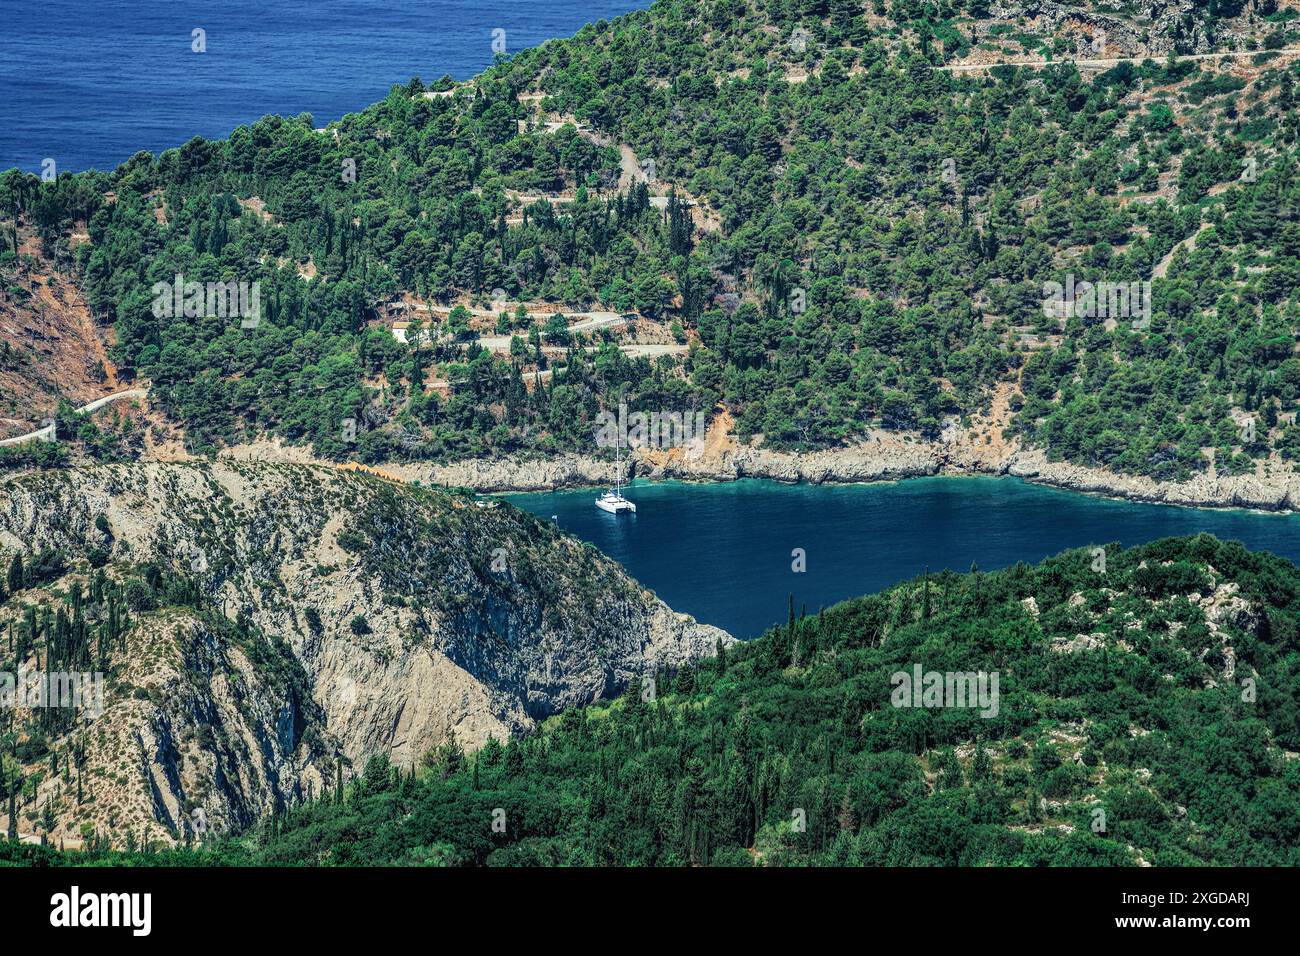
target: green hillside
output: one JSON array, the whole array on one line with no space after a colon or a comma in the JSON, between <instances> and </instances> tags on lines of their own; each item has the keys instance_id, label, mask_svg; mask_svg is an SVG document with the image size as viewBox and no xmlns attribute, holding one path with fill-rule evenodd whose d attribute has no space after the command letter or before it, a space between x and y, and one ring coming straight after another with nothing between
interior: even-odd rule
<instances>
[{"instance_id":1,"label":"green hillside","mask_svg":"<svg viewBox=\"0 0 1300 956\"><path fill-rule=\"evenodd\" d=\"M276 433L335 457L436 460L516 450L590 449L591 423L602 405L731 411L739 436L794 450L839 445L880 427L927 437L988 407L995 387L1010 390L1009 433L1064 459L1167 479L1242 472L1300 453L1300 361L1295 354L1300 305L1300 179L1296 176L1295 11L1211 3L1171 25L1129 5L1083 8L1055 29L990 18L987 4L854 3L837 0L668 0L503 60L473 82L395 85L386 100L317 132L310 117L267 117L219 142L196 139L155 159L143 152L111 173L66 175L49 184L13 170L0 177L0 274L16 268L21 237L34 234L51 260L74 266L95 318L114 327L121 375L148 378L153 402L185 428L192 450ZM569 311L612 309L682 345L680 354L628 356L608 328L579 333L506 309L493 319L429 306L489 306L492 292ZM227 318L155 315L153 286L180 274L189 280L261 282L262 318L254 329ZM1151 283L1149 323L1044 314L1044 283ZM1122 41L1171 51L1083 73L1068 61ZM946 66L1019 57L1053 59L1052 66L946 72ZM407 294L410 346L393 339L391 303ZM473 340L488 333L518 340L495 354ZM1235 51L1230 59L1179 59L1171 54ZM626 148L654 182L628 177ZM358 422L355 446L341 428Z\"/></svg>"},{"instance_id":2,"label":"green hillside","mask_svg":"<svg viewBox=\"0 0 1300 956\"><path fill-rule=\"evenodd\" d=\"M725 655L633 689L616 702L567 711L533 735L466 756L453 745L429 754L418 774L406 775L376 758L345 791L269 820L242 841L156 855L95 853L61 859L47 849L0 847L11 861L320 864L921 865L1296 865L1300 858L1300 570L1284 560L1203 535L1106 552L1104 567L1092 551L1070 551L1034 567L929 576L792 621ZM895 672L997 672L999 693L993 708L895 706Z\"/></svg>"}]
</instances>

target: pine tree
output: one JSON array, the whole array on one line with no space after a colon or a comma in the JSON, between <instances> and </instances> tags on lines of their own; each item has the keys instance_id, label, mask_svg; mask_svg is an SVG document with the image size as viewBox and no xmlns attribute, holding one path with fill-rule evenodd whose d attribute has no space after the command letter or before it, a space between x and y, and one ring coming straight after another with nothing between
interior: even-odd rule
<instances>
[{"instance_id":1,"label":"pine tree","mask_svg":"<svg viewBox=\"0 0 1300 956\"><path fill-rule=\"evenodd\" d=\"M929 621L931 614L931 606L930 583L927 564L924 574L922 610L922 620Z\"/></svg>"},{"instance_id":2,"label":"pine tree","mask_svg":"<svg viewBox=\"0 0 1300 956\"><path fill-rule=\"evenodd\" d=\"M17 552L12 559L8 573L7 584L9 593L14 593L23 590L25 582L25 570L22 555Z\"/></svg>"}]
</instances>

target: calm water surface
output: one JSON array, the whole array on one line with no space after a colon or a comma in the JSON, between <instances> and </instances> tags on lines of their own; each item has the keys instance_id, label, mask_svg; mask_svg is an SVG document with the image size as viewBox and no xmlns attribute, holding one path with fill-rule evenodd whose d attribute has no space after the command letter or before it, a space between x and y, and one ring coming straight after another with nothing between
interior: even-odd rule
<instances>
[{"instance_id":1,"label":"calm water surface","mask_svg":"<svg viewBox=\"0 0 1300 956\"><path fill-rule=\"evenodd\" d=\"M1010 478L937 477L874 485L794 486L758 480L713 484L635 482L627 494L640 508L635 516L615 517L594 508L594 490L508 496L513 503L546 519L556 515L561 528L588 541L619 562L672 606L740 636L752 636L785 618L789 593L810 610L885 587L929 569L967 571L973 561L986 571L1023 561L1032 563L1068 548L1117 542L1128 546L1162 537L1204 531L1300 561L1300 516L1201 510L1111 500L1043 487ZM806 552L806 572L792 572L792 551L800 547Z\"/></svg>"},{"instance_id":2,"label":"calm water surface","mask_svg":"<svg viewBox=\"0 0 1300 956\"><path fill-rule=\"evenodd\" d=\"M313 114L317 127L383 98L394 83L405 83L414 75L430 83L446 74L465 80L492 63L494 30L503 30L507 54L577 32L584 24L649 6L649 0L317 0L307 3L278 0L5 0L0 15L0 171L14 166L37 173L46 157L55 159L58 170L111 169L143 148L155 152L182 144L197 134L218 139L266 114ZM205 31L206 53L191 50L194 29Z\"/></svg>"}]
</instances>

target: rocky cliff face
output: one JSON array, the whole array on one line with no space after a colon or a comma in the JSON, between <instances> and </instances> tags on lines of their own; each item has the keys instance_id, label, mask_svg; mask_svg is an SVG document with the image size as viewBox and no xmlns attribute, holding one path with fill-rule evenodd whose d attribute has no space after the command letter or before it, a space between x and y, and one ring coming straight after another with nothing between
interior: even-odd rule
<instances>
[{"instance_id":1,"label":"rocky cliff face","mask_svg":"<svg viewBox=\"0 0 1300 956\"><path fill-rule=\"evenodd\" d=\"M625 477L715 481L728 481L748 477L795 483L847 483L888 481L939 474L968 475L1008 475L1058 488L1131 500L1212 508L1243 508L1285 512L1300 511L1300 472L1282 462L1272 463L1256 475L1201 475L1182 482L1168 482L1050 459L1042 450L1017 446L1001 448L977 445L967 441L920 441L883 431L853 446L796 454L743 445L695 458L676 449L668 453L640 451L630 464L625 463ZM532 491L584 485L597 486L611 481L610 463L591 456L567 454L546 458L475 459L444 465L389 465L392 470L426 482L476 488L482 491Z\"/></svg>"},{"instance_id":2,"label":"rocky cliff face","mask_svg":"<svg viewBox=\"0 0 1300 956\"><path fill-rule=\"evenodd\" d=\"M143 688L127 700L109 699L120 734L111 751L141 783L118 805L118 815L152 819L167 827L192 811L195 791L225 795L202 803L209 819L238 830L268 810L328 784L335 750L355 767L380 752L407 767L452 736L467 749L532 728L537 720L563 708L618 693L636 678L710 653L730 636L672 611L599 552L508 506L479 507L470 499L321 467L224 462L213 464L138 464L12 477L0 484L0 549L24 553L55 546L74 559L98 551L113 568L145 562L195 581L213 621L144 614L133 624L133 640L150 640L165 649L144 656L169 660L167 670L124 678L120 689ZM221 631L226 626L265 637L257 661Z\"/></svg>"},{"instance_id":3,"label":"rocky cliff face","mask_svg":"<svg viewBox=\"0 0 1300 956\"><path fill-rule=\"evenodd\" d=\"M1076 36L1075 54L1082 57L1092 56L1117 57L1151 56L1156 59L1170 53L1185 54L1204 53L1213 49L1215 38L1212 23L1196 16L1197 10L1192 0L1151 0L1144 9L1131 15L1119 15L1113 11L1089 10L1082 6L1043 0L995 0L990 9L995 22L1013 22L1025 24L1029 31L1041 36Z\"/></svg>"},{"instance_id":4,"label":"rocky cliff face","mask_svg":"<svg viewBox=\"0 0 1300 956\"><path fill-rule=\"evenodd\" d=\"M63 754L63 775L24 768L34 790L24 801L18 831L47 830L43 817L53 821L48 837L74 847L92 833L118 844L239 833L268 813L326 792L338 750L325 734L322 710L303 692L306 684L285 679L285 670L298 671L288 660L275 669L260 666L265 657L225 624L173 609L144 617L128 633L126 650L117 658L121 665L105 688L105 712L51 743L53 752Z\"/></svg>"}]
</instances>

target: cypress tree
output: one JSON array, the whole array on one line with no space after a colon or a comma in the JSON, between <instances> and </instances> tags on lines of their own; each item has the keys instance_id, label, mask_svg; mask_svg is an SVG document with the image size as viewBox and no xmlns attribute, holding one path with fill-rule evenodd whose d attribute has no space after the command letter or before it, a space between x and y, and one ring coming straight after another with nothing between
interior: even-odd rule
<instances>
[{"instance_id":1,"label":"cypress tree","mask_svg":"<svg viewBox=\"0 0 1300 956\"><path fill-rule=\"evenodd\" d=\"M8 573L7 584L10 593L14 593L20 591L24 588L25 576L25 569L21 553L16 553L12 559Z\"/></svg>"}]
</instances>

